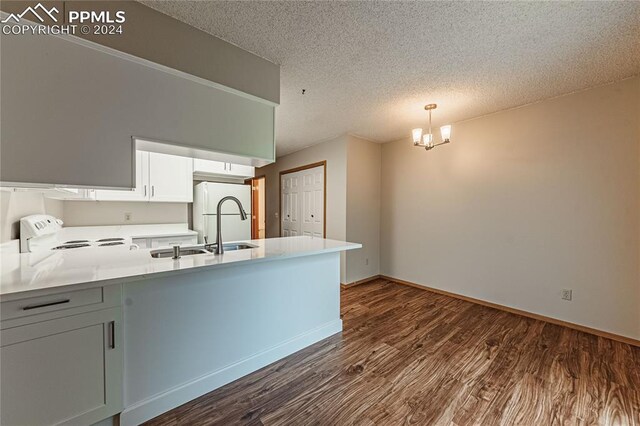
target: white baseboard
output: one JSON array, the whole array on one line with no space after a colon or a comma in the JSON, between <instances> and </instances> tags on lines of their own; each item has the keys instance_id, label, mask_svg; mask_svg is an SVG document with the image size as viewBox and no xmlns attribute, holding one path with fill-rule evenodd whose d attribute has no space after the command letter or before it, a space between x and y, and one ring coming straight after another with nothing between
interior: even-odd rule
<instances>
[{"instance_id":1,"label":"white baseboard","mask_svg":"<svg viewBox=\"0 0 640 426\"><path fill-rule=\"evenodd\" d=\"M120 426L138 425L159 415L214 390L283 358L317 342L342 331L342 320L338 319L290 339L276 346L233 364L184 384L168 390L151 398L137 403L124 409L120 416Z\"/></svg>"}]
</instances>

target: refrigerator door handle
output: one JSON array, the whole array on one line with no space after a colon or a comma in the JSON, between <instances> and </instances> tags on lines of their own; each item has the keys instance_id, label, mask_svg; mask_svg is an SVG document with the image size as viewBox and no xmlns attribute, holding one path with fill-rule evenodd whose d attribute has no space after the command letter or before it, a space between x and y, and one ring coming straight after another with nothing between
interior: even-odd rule
<instances>
[{"instance_id":1,"label":"refrigerator door handle","mask_svg":"<svg viewBox=\"0 0 640 426\"><path fill-rule=\"evenodd\" d=\"M207 228L209 227L208 223L208 219L205 215L209 200L208 189L208 184L205 183L203 190L203 194L204 202L203 207L202 205L203 211L200 213L203 215L204 229L203 235L205 242L208 240L209 229Z\"/></svg>"}]
</instances>

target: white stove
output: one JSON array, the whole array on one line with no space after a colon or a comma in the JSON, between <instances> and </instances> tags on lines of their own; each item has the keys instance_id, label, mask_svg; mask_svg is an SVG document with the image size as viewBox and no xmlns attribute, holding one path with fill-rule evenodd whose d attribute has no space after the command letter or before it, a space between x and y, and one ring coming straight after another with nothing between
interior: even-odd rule
<instances>
[{"instance_id":1,"label":"white stove","mask_svg":"<svg viewBox=\"0 0 640 426\"><path fill-rule=\"evenodd\" d=\"M51 250L62 250L79 248L96 247L121 246L125 245L127 243L125 238L115 237L113 238L107 238L95 240L79 239L74 240L66 241L61 244L51 248Z\"/></svg>"},{"instance_id":2,"label":"white stove","mask_svg":"<svg viewBox=\"0 0 640 426\"><path fill-rule=\"evenodd\" d=\"M63 221L50 215L32 215L21 218L20 222L20 252L24 253L40 251L61 250L68 250L83 249L101 247L123 247L132 248L131 239L122 237L108 237L96 239L86 238L76 238L68 240L61 239L61 233Z\"/></svg>"}]
</instances>

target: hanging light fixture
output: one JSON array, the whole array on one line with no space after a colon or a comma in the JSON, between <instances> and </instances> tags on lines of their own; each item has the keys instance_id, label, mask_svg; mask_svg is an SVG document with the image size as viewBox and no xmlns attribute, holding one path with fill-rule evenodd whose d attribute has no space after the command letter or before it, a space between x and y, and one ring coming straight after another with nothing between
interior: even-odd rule
<instances>
[{"instance_id":1,"label":"hanging light fixture","mask_svg":"<svg viewBox=\"0 0 640 426\"><path fill-rule=\"evenodd\" d=\"M415 146L424 147L427 151L444 144L450 143L451 128L450 124L440 127L442 142L438 143L434 143L431 124L432 120L432 110L437 108L437 104L428 104L423 108L429 112L429 126L428 133L423 133L423 128L417 128L412 130L412 139Z\"/></svg>"}]
</instances>

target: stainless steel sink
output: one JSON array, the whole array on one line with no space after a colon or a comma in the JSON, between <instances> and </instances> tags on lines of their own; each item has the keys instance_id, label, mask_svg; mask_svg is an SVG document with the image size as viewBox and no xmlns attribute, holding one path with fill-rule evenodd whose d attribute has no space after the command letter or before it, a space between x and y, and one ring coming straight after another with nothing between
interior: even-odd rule
<instances>
[{"instance_id":1,"label":"stainless steel sink","mask_svg":"<svg viewBox=\"0 0 640 426\"><path fill-rule=\"evenodd\" d=\"M216 244L212 244L208 245L188 246L180 248L180 257L201 254L209 254L215 252ZM239 242L237 243L229 243L223 244L224 251L232 251L256 248L259 246L245 242ZM150 253L153 258L169 258L173 257L174 253L172 248L168 248L166 249L159 249L151 251Z\"/></svg>"},{"instance_id":2,"label":"stainless steel sink","mask_svg":"<svg viewBox=\"0 0 640 426\"><path fill-rule=\"evenodd\" d=\"M223 247L224 251L231 251L256 248L259 246L243 242L239 242L241 243L231 243L223 244ZM213 249L215 250L215 246Z\"/></svg>"},{"instance_id":3,"label":"stainless steel sink","mask_svg":"<svg viewBox=\"0 0 640 426\"><path fill-rule=\"evenodd\" d=\"M185 247L180 249L180 256L186 256L210 253L203 248L195 247ZM169 258L173 257L173 249L160 249L158 250L154 250L150 252L153 258Z\"/></svg>"}]
</instances>

